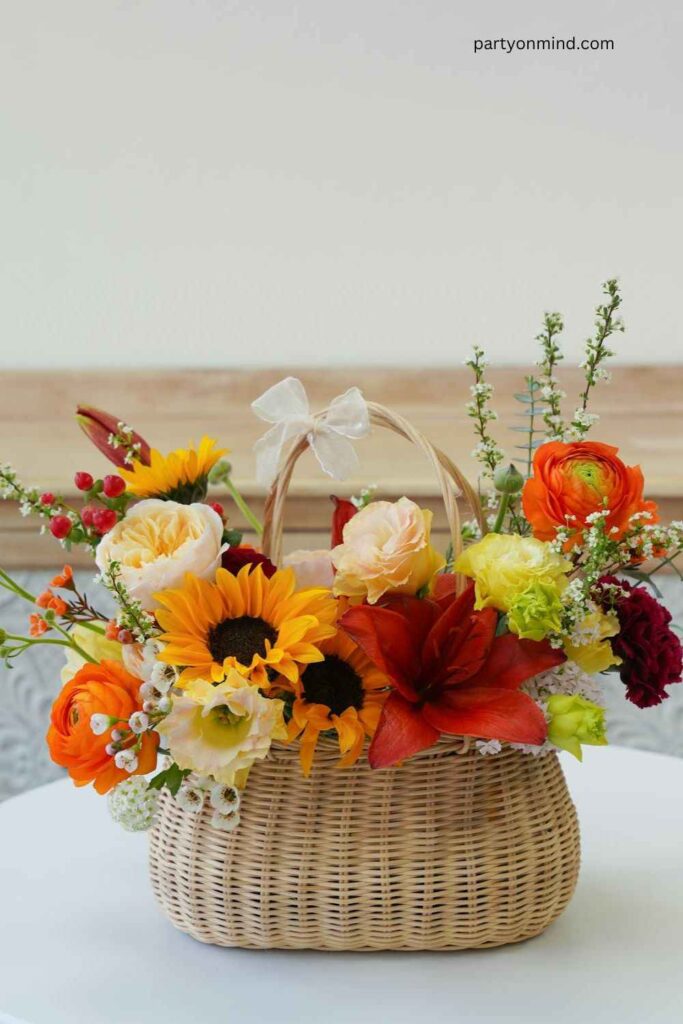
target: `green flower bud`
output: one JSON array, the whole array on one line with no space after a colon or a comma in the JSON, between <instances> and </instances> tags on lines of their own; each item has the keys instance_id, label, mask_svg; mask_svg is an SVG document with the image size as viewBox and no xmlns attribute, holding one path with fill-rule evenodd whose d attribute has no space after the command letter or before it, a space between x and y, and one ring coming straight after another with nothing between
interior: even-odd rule
<instances>
[{"instance_id":1,"label":"green flower bud","mask_svg":"<svg viewBox=\"0 0 683 1024\"><path fill-rule=\"evenodd\" d=\"M494 485L498 492L506 494L516 494L524 487L524 478L512 463L506 468L499 468L494 475Z\"/></svg>"},{"instance_id":2,"label":"green flower bud","mask_svg":"<svg viewBox=\"0 0 683 1024\"><path fill-rule=\"evenodd\" d=\"M0 628L0 645L4 644L5 641L7 637L7 633L4 629Z\"/></svg>"},{"instance_id":3,"label":"green flower bud","mask_svg":"<svg viewBox=\"0 0 683 1024\"><path fill-rule=\"evenodd\" d=\"M546 709L550 717L548 728L548 740L556 746L573 754L578 760L582 760L581 744L594 745L607 745L605 726L605 709L582 697L556 694L547 699Z\"/></svg>"}]
</instances>

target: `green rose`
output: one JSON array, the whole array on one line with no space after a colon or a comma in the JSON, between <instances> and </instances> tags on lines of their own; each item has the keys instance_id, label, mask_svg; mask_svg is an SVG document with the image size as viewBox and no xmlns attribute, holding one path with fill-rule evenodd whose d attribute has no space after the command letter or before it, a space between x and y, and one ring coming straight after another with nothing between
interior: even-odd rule
<instances>
[{"instance_id":1,"label":"green rose","mask_svg":"<svg viewBox=\"0 0 683 1024\"><path fill-rule=\"evenodd\" d=\"M552 744L573 754L578 760L582 760L581 744L594 745L607 745L604 708L580 696L558 695L551 696L547 701L546 710L550 716L547 738Z\"/></svg>"},{"instance_id":2,"label":"green rose","mask_svg":"<svg viewBox=\"0 0 683 1024\"><path fill-rule=\"evenodd\" d=\"M552 633L561 631L563 606L561 601L557 584L534 581L512 599L508 613L508 629L521 638L539 641Z\"/></svg>"}]
</instances>

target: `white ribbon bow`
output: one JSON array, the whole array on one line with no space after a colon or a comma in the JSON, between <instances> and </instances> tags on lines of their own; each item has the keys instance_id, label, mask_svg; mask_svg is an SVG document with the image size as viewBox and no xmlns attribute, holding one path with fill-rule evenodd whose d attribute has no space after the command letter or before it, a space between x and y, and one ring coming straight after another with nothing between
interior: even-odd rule
<instances>
[{"instance_id":1,"label":"white ribbon bow","mask_svg":"<svg viewBox=\"0 0 683 1024\"><path fill-rule=\"evenodd\" d=\"M350 439L362 438L370 432L369 412L361 391L356 387L352 387L332 401L323 417L316 419L311 415L309 402L304 386L298 378L287 377L270 388L252 403L251 408L259 418L274 425L255 443L257 481L266 486L270 486L278 473L284 448L295 439L306 438L324 472L335 479L342 480L353 474L358 466L358 458Z\"/></svg>"}]
</instances>

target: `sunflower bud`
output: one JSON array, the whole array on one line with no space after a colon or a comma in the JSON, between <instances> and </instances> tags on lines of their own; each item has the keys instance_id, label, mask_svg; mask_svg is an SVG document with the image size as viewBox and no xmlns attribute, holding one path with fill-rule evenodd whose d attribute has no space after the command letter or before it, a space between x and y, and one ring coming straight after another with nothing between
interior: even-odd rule
<instances>
[{"instance_id":1,"label":"sunflower bud","mask_svg":"<svg viewBox=\"0 0 683 1024\"><path fill-rule=\"evenodd\" d=\"M77 407L76 418L82 429L97 448L113 463L119 467L128 467L133 459L146 466L150 464L150 446L141 436L121 422L117 417L93 407L81 405Z\"/></svg>"},{"instance_id":2,"label":"sunflower bud","mask_svg":"<svg viewBox=\"0 0 683 1024\"><path fill-rule=\"evenodd\" d=\"M506 468L501 468L497 470L494 476L494 486L498 492L506 494L516 494L524 487L524 478L512 463Z\"/></svg>"}]
</instances>

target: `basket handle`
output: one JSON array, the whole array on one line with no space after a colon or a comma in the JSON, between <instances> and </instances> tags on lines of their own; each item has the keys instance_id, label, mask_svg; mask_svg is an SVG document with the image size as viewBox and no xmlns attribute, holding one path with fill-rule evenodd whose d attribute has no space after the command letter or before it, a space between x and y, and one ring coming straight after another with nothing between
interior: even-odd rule
<instances>
[{"instance_id":1,"label":"basket handle","mask_svg":"<svg viewBox=\"0 0 683 1024\"><path fill-rule=\"evenodd\" d=\"M457 502L459 496L465 497L484 533L485 525L478 495L454 463L403 417L379 404L368 402L367 407L371 424L388 429L414 444L424 453L434 469L443 499L455 557L462 551L461 520ZM305 436L293 446L271 487L265 506L262 545L263 553L277 565L281 564L283 531L284 507L294 468L299 458L309 445ZM325 410L315 416L316 420L326 415Z\"/></svg>"}]
</instances>

